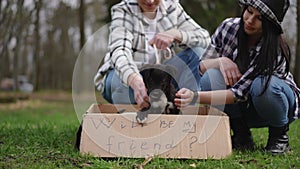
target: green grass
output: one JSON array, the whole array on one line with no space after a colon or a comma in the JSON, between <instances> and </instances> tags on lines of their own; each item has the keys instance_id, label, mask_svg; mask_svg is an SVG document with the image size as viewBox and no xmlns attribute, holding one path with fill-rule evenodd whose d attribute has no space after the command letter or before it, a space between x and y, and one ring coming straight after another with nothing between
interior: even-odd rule
<instances>
[{"instance_id":1,"label":"green grass","mask_svg":"<svg viewBox=\"0 0 300 169\"><path fill-rule=\"evenodd\" d=\"M139 164L143 163L144 159L134 159L120 158L108 159L96 158L89 156L83 156L73 149L75 135L79 122L75 113L72 102L67 100L54 101L54 100L41 101L37 99L12 104L0 105L0 168L53 168L136 168ZM267 168L278 168L282 169L287 168L300 168L300 149L299 145L300 141L300 121L295 121L290 127L290 144L294 151L283 156L272 156L259 150L266 144L267 136L267 129L252 129L257 148L254 152L233 152L233 154L225 159L219 160L207 159L209 160L183 160L155 158L147 164L144 168L169 168L210 168L214 169L221 168Z\"/></svg>"}]
</instances>

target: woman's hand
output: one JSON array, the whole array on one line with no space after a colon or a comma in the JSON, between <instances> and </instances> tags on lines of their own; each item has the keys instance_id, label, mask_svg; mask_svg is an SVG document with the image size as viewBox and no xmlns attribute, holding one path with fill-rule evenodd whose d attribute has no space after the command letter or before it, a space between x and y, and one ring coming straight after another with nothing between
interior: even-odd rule
<instances>
[{"instance_id":1,"label":"woman's hand","mask_svg":"<svg viewBox=\"0 0 300 169\"><path fill-rule=\"evenodd\" d=\"M240 79L242 75L239 70L237 64L235 63L230 59L226 57L221 57L219 58L218 59L219 63L219 67L222 74L224 78L226 85L232 86Z\"/></svg>"},{"instance_id":2,"label":"woman's hand","mask_svg":"<svg viewBox=\"0 0 300 169\"><path fill-rule=\"evenodd\" d=\"M179 41L179 43L182 39L182 36L178 29L172 29L164 32L160 32L156 34L155 35L149 42L150 46L151 45L155 44L158 49L164 50L168 48L174 41Z\"/></svg>"},{"instance_id":3,"label":"woman's hand","mask_svg":"<svg viewBox=\"0 0 300 169\"><path fill-rule=\"evenodd\" d=\"M135 100L137 104L140 108L148 108L150 106L149 102L149 98L147 94L147 90L144 83L142 78L137 74L133 74L129 76L128 83L130 87L134 90L134 94Z\"/></svg>"},{"instance_id":4,"label":"woman's hand","mask_svg":"<svg viewBox=\"0 0 300 169\"><path fill-rule=\"evenodd\" d=\"M175 105L179 108L177 109L181 109L188 106L194 99L194 97L195 93L192 91L188 89L184 88L180 89L176 94L176 98L174 99ZM196 102L198 99L197 97L197 99Z\"/></svg>"}]
</instances>

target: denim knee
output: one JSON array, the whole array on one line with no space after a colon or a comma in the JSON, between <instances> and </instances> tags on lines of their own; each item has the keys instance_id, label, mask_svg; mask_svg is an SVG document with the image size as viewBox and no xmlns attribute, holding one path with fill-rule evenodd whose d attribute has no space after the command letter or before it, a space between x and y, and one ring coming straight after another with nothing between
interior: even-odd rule
<instances>
[{"instance_id":1,"label":"denim knee","mask_svg":"<svg viewBox=\"0 0 300 169\"><path fill-rule=\"evenodd\" d=\"M165 64L171 65L177 68L178 72L175 78L179 88L184 88L182 87L188 88L192 90L199 90L200 82L201 77L199 71L199 58L195 52L190 48L188 48L180 52L175 56L171 57L173 58L169 60Z\"/></svg>"},{"instance_id":2,"label":"denim knee","mask_svg":"<svg viewBox=\"0 0 300 169\"><path fill-rule=\"evenodd\" d=\"M265 86L261 83L264 77L257 77L253 82L250 89L250 93L252 100L254 106L259 116L268 121L270 126L279 127L284 125L289 122L289 113L293 112L293 110L295 99L292 91L288 85L280 79L274 76L271 77L269 85L264 92Z\"/></svg>"},{"instance_id":3,"label":"denim knee","mask_svg":"<svg viewBox=\"0 0 300 169\"><path fill-rule=\"evenodd\" d=\"M206 91L217 90L226 89L226 85L224 79L220 70L218 69L208 69L203 75L201 78L200 82L202 91Z\"/></svg>"},{"instance_id":4,"label":"denim knee","mask_svg":"<svg viewBox=\"0 0 300 169\"><path fill-rule=\"evenodd\" d=\"M107 100L109 103L120 104L126 104L135 103L133 91L131 88L122 84L121 80L115 72L115 70L110 70L105 80L105 84L104 91L102 94L103 98Z\"/></svg>"}]
</instances>

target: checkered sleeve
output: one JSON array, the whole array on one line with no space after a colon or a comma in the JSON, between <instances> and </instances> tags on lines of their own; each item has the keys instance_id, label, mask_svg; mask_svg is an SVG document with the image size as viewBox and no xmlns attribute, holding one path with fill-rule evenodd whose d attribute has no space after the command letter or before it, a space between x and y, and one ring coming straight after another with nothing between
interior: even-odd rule
<instances>
[{"instance_id":1,"label":"checkered sleeve","mask_svg":"<svg viewBox=\"0 0 300 169\"><path fill-rule=\"evenodd\" d=\"M115 68L116 72L122 80L123 83L127 84L127 80L130 74L135 73L139 73L138 69L133 59L132 54L132 49L133 33L131 32L132 28L135 23L133 23L132 15L130 13L126 8L122 8L122 5L113 7L111 12L112 14L112 20L110 28L109 47L111 65Z\"/></svg>"},{"instance_id":2,"label":"checkered sleeve","mask_svg":"<svg viewBox=\"0 0 300 169\"><path fill-rule=\"evenodd\" d=\"M239 26L240 19L238 18L227 18L220 24L214 33L211 38L211 43L206 50L202 57L202 60L209 59L211 59L221 57L227 57L232 58L233 47L234 48L235 48L237 44L236 43L236 36Z\"/></svg>"},{"instance_id":3,"label":"checkered sleeve","mask_svg":"<svg viewBox=\"0 0 300 169\"><path fill-rule=\"evenodd\" d=\"M248 98L249 93L251 85L253 81L253 78L250 77L254 69L254 67L250 67L247 71L247 72L243 74L243 75L237 83L230 89L234 94L237 100L237 102L242 102L247 100Z\"/></svg>"}]
</instances>

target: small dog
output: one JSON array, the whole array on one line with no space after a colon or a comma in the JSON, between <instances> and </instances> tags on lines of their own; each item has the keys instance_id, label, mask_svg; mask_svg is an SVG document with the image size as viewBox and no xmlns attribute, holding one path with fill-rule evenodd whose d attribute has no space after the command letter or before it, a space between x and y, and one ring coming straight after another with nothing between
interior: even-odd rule
<instances>
[{"instance_id":1,"label":"small dog","mask_svg":"<svg viewBox=\"0 0 300 169\"><path fill-rule=\"evenodd\" d=\"M177 71L175 67L169 65L155 64L149 64L144 66L140 72L143 78L145 85L148 90L147 92L149 96L150 104L150 108L145 108L137 112L136 118L137 122L142 124L146 122L148 114L180 114L180 112L177 108L174 103L175 95L177 91L176 88L177 84L173 77L174 77Z\"/></svg>"}]
</instances>

